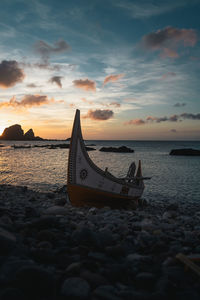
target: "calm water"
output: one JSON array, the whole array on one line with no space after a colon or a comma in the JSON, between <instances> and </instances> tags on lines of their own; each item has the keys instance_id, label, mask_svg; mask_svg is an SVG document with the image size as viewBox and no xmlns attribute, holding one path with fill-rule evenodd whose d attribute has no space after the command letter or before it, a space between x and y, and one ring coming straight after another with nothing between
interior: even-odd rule
<instances>
[{"instance_id":1,"label":"calm water","mask_svg":"<svg viewBox=\"0 0 200 300\"><path fill-rule=\"evenodd\" d=\"M129 166L132 161L138 162L140 158L142 161L143 176L152 176L151 180L145 182L146 186L144 196L147 199L157 198L161 200L196 201L200 201L200 157L169 156L170 149L183 148L191 148L200 149L200 142L170 141L164 141L160 142L156 141L89 141L85 144L95 144L96 151L89 152L90 157L100 168L104 169L108 167L109 171L116 176L122 177L126 175ZM6 147L0 147L0 182L17 185L25 185L33 189L41 191L46 191L53 190L66 184L67 176L67 171L68 149L51 149L43 148L21 149L15 149L11 147L14 143L19 145L24 144L52 144L57 142L23 142L1 141ZM103 146L114 146L118 147L123 145L128 146L136 151L128 154L116 153L104 153L97 150Z\"/></svg>"}]
</instances>

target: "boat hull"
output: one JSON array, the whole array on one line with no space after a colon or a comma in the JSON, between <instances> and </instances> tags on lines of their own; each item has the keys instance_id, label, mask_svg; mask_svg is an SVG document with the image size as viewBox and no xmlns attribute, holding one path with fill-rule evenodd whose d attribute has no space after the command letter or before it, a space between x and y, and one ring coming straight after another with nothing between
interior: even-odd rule
<instances>
[{"instance_id":1,"label":"boat hull","mask_svg":"<svg viewBox=\"0 0 200 300\"><path fill-rule=\"evenodd\" d=\"M68 193L71 204L78 207L87 206L91 206L99 208L106 206L108 206L112 208L125 208L130 205L132 209L137 208L138 204L138 199L141 197L128 197L123 195L111 193L104 191L83 186L74 184L68 184Z\"/></svg>"}]
</instances>

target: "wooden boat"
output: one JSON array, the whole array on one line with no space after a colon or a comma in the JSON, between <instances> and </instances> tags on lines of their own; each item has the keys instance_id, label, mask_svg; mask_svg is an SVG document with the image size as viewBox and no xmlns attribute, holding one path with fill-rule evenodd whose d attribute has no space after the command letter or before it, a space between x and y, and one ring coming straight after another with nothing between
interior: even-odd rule
<instances>
[{"instance_id":1,"label":"wooden boat","mask_svg":"<svg viewBox=\"0 0 200 300\"><path fill-rule=\"evenodd\" d=\"M73 206L93 206L98 207L109 206L113 208L122 207L126 206L131 203L137 206L138 200L142 195L144 187L143 179L148 179L143 177L142 178L141 161L139 161L138 168L135 176L134 174L136 168L135 163L131 163L127 176L124 178L117 178L110 173L106 167L105 171L96 166L90 158L86 150L82 136L80 120L80 111L76 109L76 113L73 126L71 139L70 143L68 163L68 179L67 188L70 201Z\"/></svg>"}]
</instances>

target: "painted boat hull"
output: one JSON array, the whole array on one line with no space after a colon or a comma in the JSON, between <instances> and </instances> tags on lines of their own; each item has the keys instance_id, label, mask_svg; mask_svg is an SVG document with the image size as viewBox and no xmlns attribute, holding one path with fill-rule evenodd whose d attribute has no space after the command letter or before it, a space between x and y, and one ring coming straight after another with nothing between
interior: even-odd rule
<instances>
[{"instance_id":1,"label":"painted boat hull","mask_svg":"<svg viewBox=\"0 0 200 300\"><path fill-rule=\"evenodd\" d=\"M102 208L103 207L108 206L112 208L125 208L131 204L131 208L136 208L138 204L138 200L140 197L131 198L116 194L112 193L109 193L105 191L95 189L77 185L74 185L68 184L68 194L71 202L73 206L81 207L84 206L89 206L89 207L93 206L98 208Z\"/></svg>"},{"instance_id":2,"label":"painted boat hull","mask_svg":"<svg viewBox=\"0 0 200 300\"><path fill-rule=\"evenodd\" d=\"M80 120L80 111L76 110L69 150L68 167L67 186L69 199L72 205L77 206L93 206L98 207L109 206L113 208L116 207L124 207L131 202L133 207L137 206L138 200L142 195L144 188L144 184L142 179L141 166L140 161L136 176L133 181L117 178L110 173L107 169L104 171L94 164L86 151L82 135Z\"/></svg>"}]
</instances>

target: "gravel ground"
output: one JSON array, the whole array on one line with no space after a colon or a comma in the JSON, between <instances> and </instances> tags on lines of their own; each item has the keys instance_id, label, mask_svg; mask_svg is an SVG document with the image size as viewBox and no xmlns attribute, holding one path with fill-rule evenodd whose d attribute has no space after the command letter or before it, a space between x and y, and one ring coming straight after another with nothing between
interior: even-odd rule
<instances>
[{"instance_id":1,"label":"gravel ground","mask_svg":"<svg viewBox=\"0 0 200 300\"><path fill-rule=\"evenodd\" d=\"M200 203L173 203L151 198L149 204L134 210L128 209L114 210L107 207L99 209L92 207L77 208L70 205L67 201L66 187L52 193L41 193L29 190L25 187L6 185L0 185L0 300L58 300L70 299L115 300L126 299L147 300L167 299L188 300L200 299L200 278L193 271L184 269L184 264L175 259L178 252L193 257L200 257Z\"/></svg>"}]
</instances>

